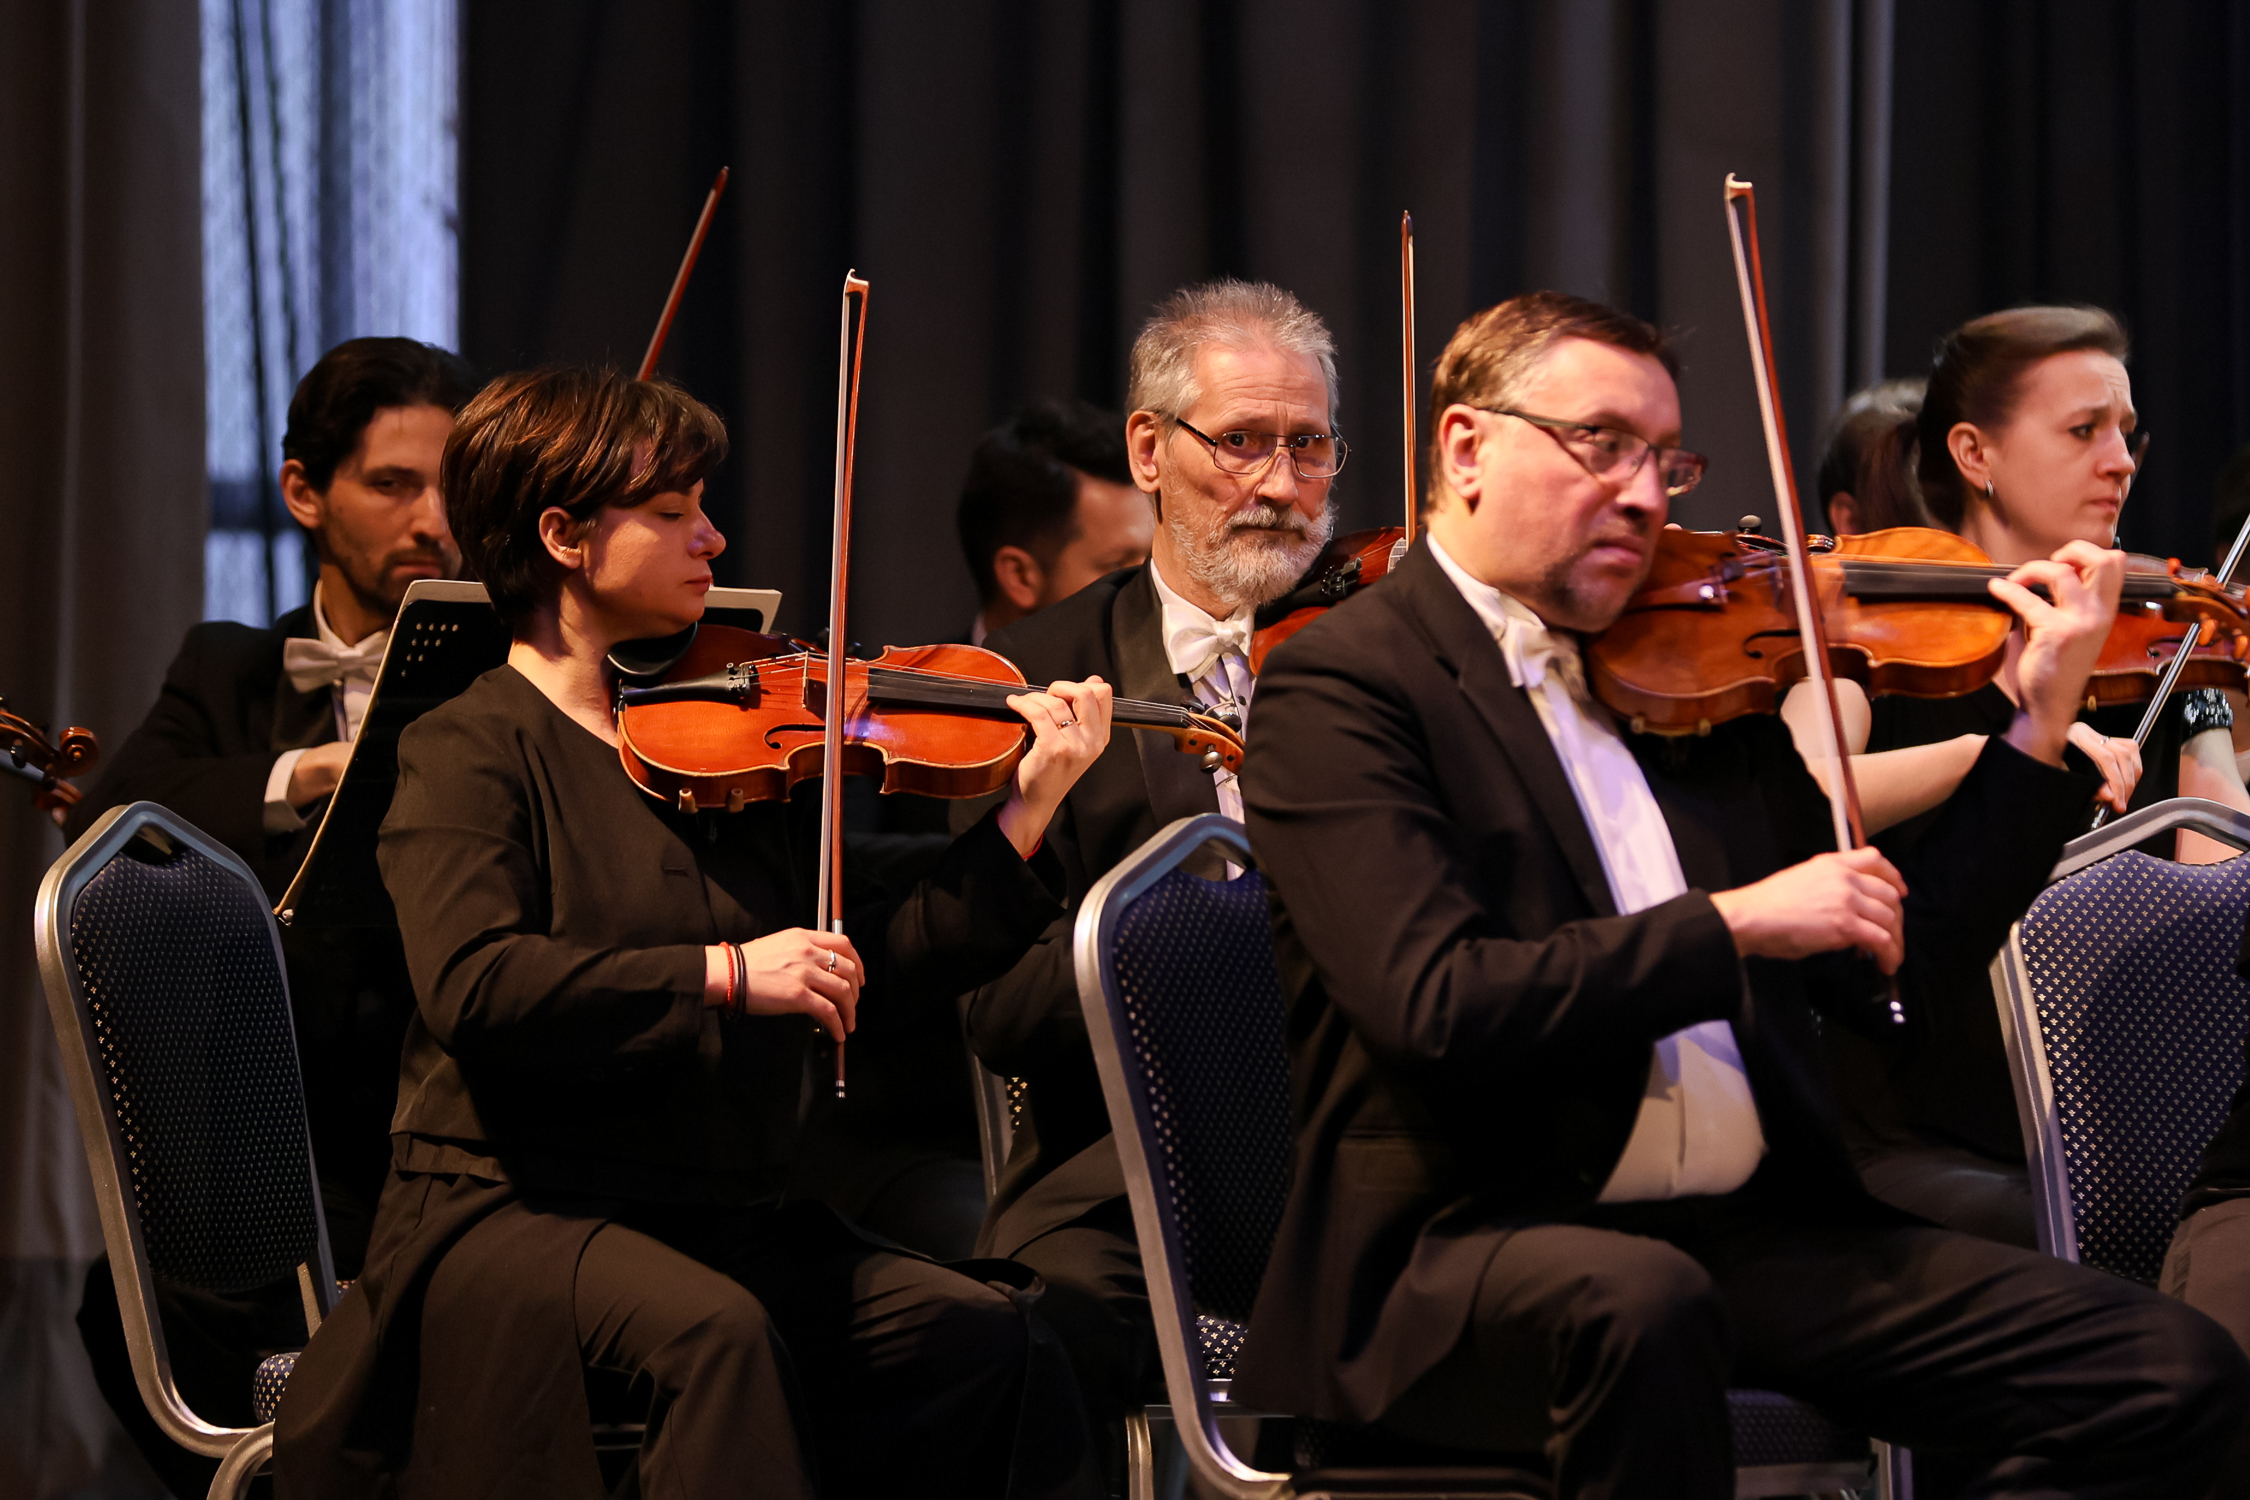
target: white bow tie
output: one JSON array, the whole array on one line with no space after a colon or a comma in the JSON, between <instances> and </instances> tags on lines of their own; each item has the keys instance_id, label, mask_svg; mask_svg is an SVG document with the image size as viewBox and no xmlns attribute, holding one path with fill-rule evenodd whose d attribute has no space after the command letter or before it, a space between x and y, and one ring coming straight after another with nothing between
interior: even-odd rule
<instances>
[{"instance_id":1,"label":"white bow tie","mask_svg":"<svg viewBox=\"0 0 2250 1500\"><path fill-rule=\"evenodd\" d=\"M1582 659L1575 637L1556 635L1543 624L1511 617L1507 634L1508 649L1526 691L1539 690L1550 672L1557 676L1573 697L1585 700L1588 695Z\"/></svg>"},{"instance_id":2,"label":"white bow tie","mask_svg":"<svg viewBox=\"0 0 2250 1500\"><path fill-rule=\"evenodd\" d=\"M338 646L316 638L291 637L284 642L284 667L293 689L302 694L349 679L372 685L379 671L390 632L377 631L351 647Z\"/></svg>"},{"instance_id":3,"label":"white bow tie","mask_svg":"<svg viewBox=\"0 0 2250 1500\"><path fill-rule=\"evenodd\" d=\"M1251 639L1251 619L1246 614L1222 621L1212 621L1206 616L1173 623L1167 634L1166 649L1171 660L1191 684L1203 677L1229 652L1247 658Z\"/></svg>"}]
</instances>

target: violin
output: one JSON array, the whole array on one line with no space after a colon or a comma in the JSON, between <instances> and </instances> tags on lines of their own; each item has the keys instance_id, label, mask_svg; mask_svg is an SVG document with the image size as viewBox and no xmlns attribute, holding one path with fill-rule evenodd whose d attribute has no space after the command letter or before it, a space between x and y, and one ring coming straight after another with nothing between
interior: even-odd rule
<instances>
[{"instance_id":1,"label":"violin","mask_svg":"<svg viewBox=\"0 0 2250 1500\"><path fill-rule=\"evenodd\" d=\"M49 741L41 727L6 708L4 699L0 699L0 770L35 785L34 806L57 815L80 802L83 793L66 778L83 774L97 763L100 749L92 731L76 726L66 728L54 743Z\"/></svg>"},{"instance_id":2,"label":"violin","mask_svg":"<svg viewBox=\"0 0 2250 1500\"><path fill-rule=\"evenodd\" d=\"M1806 655L1787 594L1785 559L1774 541L1751 532L1660 532L1651 573L1616 624L1586 645L1589 682L1598 697L1630 721L1635 732L1696 734L1743 714L1774 711L1788 688L1808 675ZM1979 689L1997 673L2016 617L1985 588L1989 579L2008 575L1974 545L1950 533L1924 528L1896 528L1837 539L1808 539L1809 563L1828 641L1827 666L1834 675L1859 682L1869 695L1955 696ZM2250 606L2209 579L2173 566L2127 572L2118 619L2089 688L2090 705L2145 700L2181 642L2192 631L2206 642L2193 657L2188 685L2241 686L2250 649Z\"/></svg>"},{"instance_id":3,"label":"violin","mask_svg":"<svg viewBox=\"0 0 2250 1500\"><path fill-rule=\"evenodd\" d=\"M1247 658L1253 675L1263 670L1265 658L1276 648L1341 600L1385 575L1404 555L1411 538L1401 527L1384 527L1349 533L1332 539L1291 593L1259 609Z\"/></svg>"},{"instance_id":4,"label":"violin","mask_svg":"<svg viewBox=\"0 0 2250 1500\"><path fill-rule=\"evenodd\" d=\"M1357 531L1332 539L1293 591L1259 610L1247 659L1253 675L1261 671L1269 653L1345 597L1381 578L1403 558L1415 535L1418 507L1417 400L1414 315L1414 231L1409 211L1401 219L1402 488L1405 525Z\"/></svg>"},{"instance_id":5,"label":"violin","mask_svg":"<svg viewBox=\"0 0 2250 1500\"><path fill-rule=\"evenodd\" d=\"M615 698L620 754L628 774L647 794L691 813L786 798L797 783L825 775L829 658L799 641L725 626L705 625L670 666L622 681ZM840 773L876 778L882 791L960 799L987 795L1005 788L1032 739L1031 727L1007 705L1010 697L1032 691L1014 665L996 653L962 644L886 648L875 658L845 661ZM1120 699L1113 702L1113 725L1155 729L1208 767L1239 771L1244 749L1237 733L1222 720L1173 705Z\"/></svg>"}]
</instances>

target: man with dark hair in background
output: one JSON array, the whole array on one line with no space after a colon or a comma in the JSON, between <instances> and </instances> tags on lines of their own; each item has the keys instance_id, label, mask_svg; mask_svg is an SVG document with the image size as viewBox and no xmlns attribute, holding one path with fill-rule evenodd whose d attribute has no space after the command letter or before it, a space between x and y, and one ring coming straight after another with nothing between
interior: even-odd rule
<instances>
[{"instance_id":1,"label":"man with dark hair in background","mask_svg":"<svg viewBox=\"0 0 2250 1500\"><path fill-rule=\"evenodd\" d=\"M453 353L404 338L357 338L335 347L306 374L291 399L279 478L283 501L312 544L320 570L312 599L264 629L219 620L190 627L156 703L64 825L73 840L110 808L142 799L164 805L236 852L277 900L303 862L322 803L338 782L369 700L394 618L412 581L456 576L460 559L438 494L438 468L454 419L477 385L467 364ZM336 1270L345 1279L358 1275L387 1162L399 1052L413 997L395 929L313 932L282 928L311 1138ZM294 1281L233 1299L158 1287L174 1378L191 1407L208 1420L251 1426L251 1376L263 1355L303 1344L302 1308ZM92 1266L78 1321L104 1395L174 1494L201 1494L217 1464L173 1445L149 1418L134 1382L109 1266L105 1259Z\"/></svg>"},{"instance_id":2,"label":"man with dark hair in background","mask_svg":"<svg viewBox=\"0 0 2250 1500\"><path fill-rule=\"evenodd\" d=\"M980 613L971 640L980 645L986 635L1063 599L1110 573L1140 565L1148 558L1155 522L1150 500L1135 487L1127 458L1124 417L1080 401L1038 403L1023 409L979 440L956 515L964 556L979 591Z\"/></svg>"}]
</instances>

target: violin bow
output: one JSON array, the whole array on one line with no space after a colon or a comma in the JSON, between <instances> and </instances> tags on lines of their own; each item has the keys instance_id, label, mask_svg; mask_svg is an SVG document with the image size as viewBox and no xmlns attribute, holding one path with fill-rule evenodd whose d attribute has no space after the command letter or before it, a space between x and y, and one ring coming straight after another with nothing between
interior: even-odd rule
<instances>
[{"instance_id":1,"label":"violin bow","mask_svg":"<svg viewBox=\"0 0 2250 1500\"><path fill-rule=\"evenodd\" d=\"M1814 598L1804 524L1777 395L1777 381L1759 248L1753 185L1728 173L1724 186L1728 225L1769 462L1787 557L1807 676L1825 709L1820 722L1837 771L1827 788L1838 848L1844 852L1867 843L1830 663L1824 617Z\"/></svg>"},{"instance_id":2,"label":"violin bow","mask_svg":"<svg viewBox=\"0 0 2250 1500\"><path fill-rule=\"evenodd\" d=\"M1410 212L1402 212L1400 231L1402 385L1404 544L1411 545L1415 536L1418 517L1417 406L1416 392L1414 231Z\"/></svg>"},{"instance_id":3,"label":"violin bow","mask_svg":"<svg viewBox=\"0 0 2250 1500\"><path fill-rule=\"evenodd\" d=\"M849 537L861 365L867 316L869 283L850 270L844 279L840 310L830 616L827 638L819 865L815 928L842 934L842 770L844 725L847 710L845 658ZM845 1045L841 1038L834 1044L835 1094L840 1100L846 1093ZM859 314L855 328L852 303L859 298Z\"/></svg>"},{"instance_id":4,"label":"violin bow","mask_svg":"<svg viewBox=\"0 0 2250 1500\"><path fill-rule=\"evenodd\" d=\"M710 189L636 377L639 381L651 378L713 220L716 208L728 182L729 168L721 166Z\"/></svg>"},{"instance_id":5,"label":"violin bow","mask_svg":"<svg viewBox=\"0 0 2250 1500\"><path fill-rule=\"evenodd\" d=\"M2195 648L2204 641L2205 623L2198 621L2192 623L2167 665L2134 732L2133 741L2137 748L2143 746L2158 720ZM2222 590L2234 574L2250 544L2250 517L2246 517L2217 574L2215 583ZM2088 831L2100 830L2109 820L2114 810L2105 805L2097 809Z\"/></svg>"}]
</instances>

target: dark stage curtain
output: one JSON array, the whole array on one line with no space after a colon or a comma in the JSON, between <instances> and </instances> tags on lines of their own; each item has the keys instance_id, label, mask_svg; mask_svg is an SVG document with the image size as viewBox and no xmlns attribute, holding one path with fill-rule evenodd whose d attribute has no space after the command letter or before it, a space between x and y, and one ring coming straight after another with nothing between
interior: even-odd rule
<instances>
[{"instance_id":1,"label":"dark stage curtain","mask_svg":"<svg viewBox=\"0 0 2250 1500\"><path fill-rule=\"evenodd\" d=\"M2137 5L2115 0L1899 0L1888 362L1900 374L1926 365L1933 339L1963 319L1994 308L2034 301L2091 301L2121 314L2134 338L2133 394L2153 439L2148 465L2121 520L2127 546L2207 564L2214 483L2229 454L2250 439L2250 10L2224 0Z\"/></svg>"},{"instance_id":2,"label":"dark stage curtain","mask_svg":"<svg viewBox=\"0 0 2250 1500\"><path fill-rule=\"evenodd\" d=\"M956 631L973 603L950 529L954 492L975 434L1024 398L1061 393L1117 401L1126 346L1151 302L1177 284L1222 272L1273 278L1324 312L1340 340L1352 462L1338 490L1347 525L1386 524L1398 512L1396 222L1403 207L1417 216L1424 368L1460 316L1518 290L1549 285L1617 301L1679 334L1689 440L1715 463L1680 519L1706 526L1773 511L1720 203L1727 170L1758 183L1786 413L1798 471L1809 472L1822 425L1852 387L1924 367L1936 335L1974 313L2039 296L2096 300L2123 313L2137 335L2136 392L2160 446L2124 526L2133 545L2197 556L2216 470L2244 438L2250 70L2240 9L2212 0L2156 8L2080 0L1678 0L974 0L928 5L489 0L467 13L464 328L469 353L494 369L533 359L635 359L710 174L725 161L737 175L666 365L729 417L739 454L713 486L734 543L728 574L788 590L787 624L808 629L822 617L831 450L835 292L847 265L874 282L857 518L854 631L871 645Z\"/></svg>"},{"instance_id":3,"label":"dark stage curtain","mask_svg":"<svg viewBox=\"0 0 2250 1500\"><path fill-rule=\"evenodd\" d=\"M114 747L147 710L182 631L200 616L205 521L197 12L191 4L87 1L0 7L0 410L0 449L9 455L0 568L0 688L13 708L43 722L87 724ZM100 1249L99 1226L33 956L31 906L43 872L63 849L58 832L12 778L0 786L0 1103L0 1442L0 1495L138 1495L154 1488L95 1390L74 1322L85 1265Z\"/></svg>"},{"instance_id":4,"label":"dark stage curtain","mask_svg":"<svg viewBox=\"0 0 2250 1500\"><path fill-rule=\"evenodd\" d=\"M738 453L712 487L733 544L724 574L786 589L785 625L812 629L824 610L837 290L847 265L873 280L855 543L854 633L869 644L930 639L961 629L974 604L952 531L953 500L974 437L1022 399L1058 393L1117 402L1127 345L1152 302L1181 283L1225 272L1286 284L1327 317L1340 340L1351 464L1338 490L1347 526L1387 524L1399 513L1397 220L1410 207L1418 227L1420 341L1425 368L1461 315L1519 289L1547 284L1615 300L1681 331L1691 438L1718 462L1685 520L1709 524L1772 508L1721 213L1720 179L1731 168L1760 184L1785 375L1801 460L1846 384L1855 314L1855 225L1881 222L1881 194L1859 192L1859 35L1887 9L1763 0L1377 3L1361 0L967 0L951 4L486 3L466 9L463 342L487 369L546 359L637 359L710 175L730 162L734 181L665 364L728 417Z\"/></svg>"}]
</instances>

